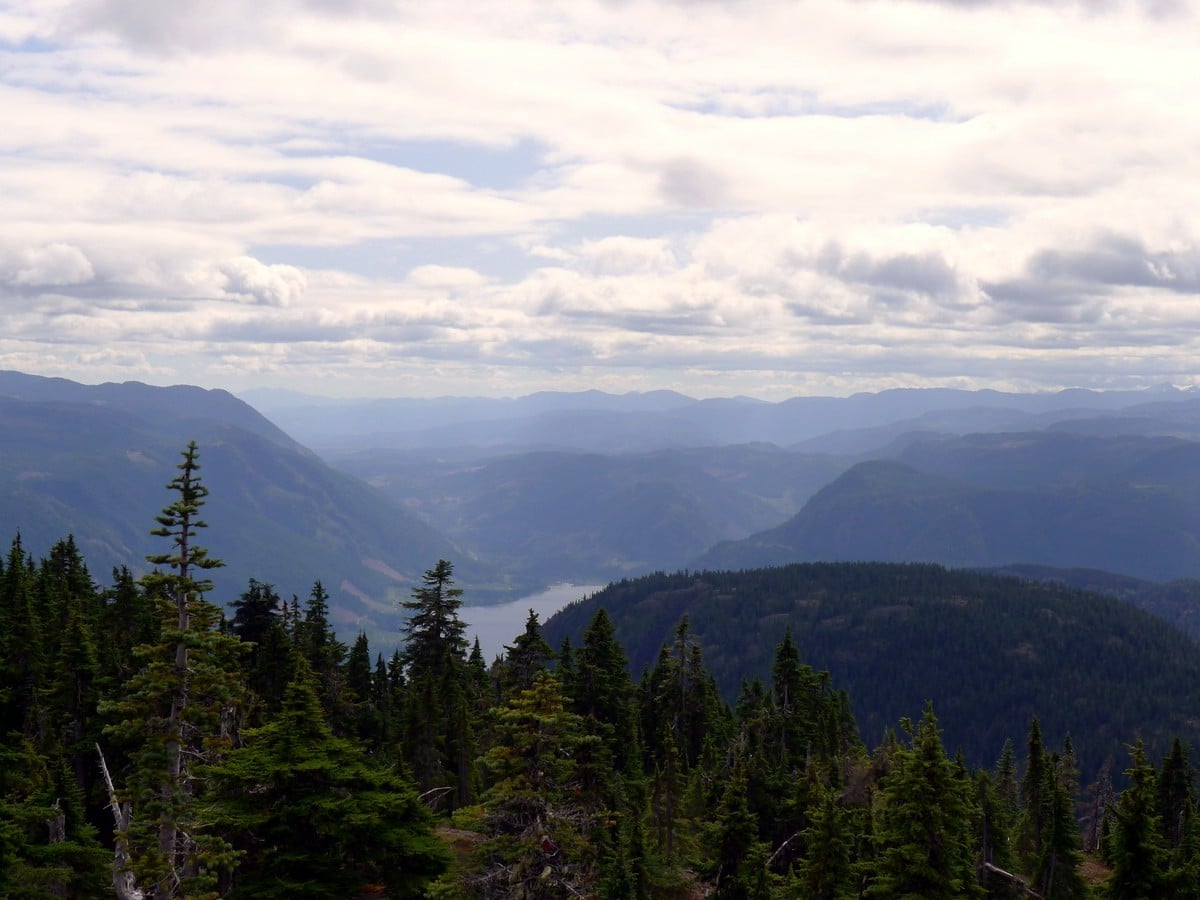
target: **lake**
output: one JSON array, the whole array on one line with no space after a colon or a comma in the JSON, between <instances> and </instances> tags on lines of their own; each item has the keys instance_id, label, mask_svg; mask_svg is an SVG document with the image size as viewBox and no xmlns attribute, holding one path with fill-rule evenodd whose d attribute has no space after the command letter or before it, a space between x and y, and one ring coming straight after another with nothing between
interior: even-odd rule
<instances>
[{"instance_id":1,"label":"lake","mask_svg":"<svg viewBox=\"0 0 1200 900\"><path fill-rule=\"evenodd\" d=\"M543 591L514 601L492 606L462 606L459 611L460 617L467 623L466 636L470 647L478 635L485 662L490 666L496 655L503 653L504 645L511 645L517 636L523 632L530 608L535 610L541 623L568 604L600 590L605 585L589 585L557 584Z\"/></svg>"}]
</instances>

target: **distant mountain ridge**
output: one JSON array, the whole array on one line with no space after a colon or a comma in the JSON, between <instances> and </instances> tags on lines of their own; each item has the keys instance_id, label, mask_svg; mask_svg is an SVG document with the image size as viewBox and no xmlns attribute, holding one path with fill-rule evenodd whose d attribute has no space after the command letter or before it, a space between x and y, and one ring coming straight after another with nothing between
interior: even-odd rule
<instances>
[{"instance_id":1,"label":"distant mountain ridge","mask_svg":"<svg viewBox=\"0 0 1200 900\"><path fill-rule=\"evenodd\" d=\"M1093 417L1152 402L1178 401L1196 397L1188 391L1167 387L1144 391L1093 391L1080 389L1028 394L947 389L898 389L840 397L796 397L775 403L742 397L698 399L668 390L618 395L599 392L542 392L517 398L411 398L331 401L274 392L245 392L245 396L290 434L317 451L355 447L421 449L474 447L507 452L550 449L601 452L640 452L669 448L767 442L787 447L840 431L877 428L935 413L952 420L956 411L965 416L979 410L1008 411L1003 428L1020 419L1061 411ZM581 431L572 430L571 423L591 423Z\"/></svg>"},{"instance_id":2,"label":"distant mountain ridge","mask_svg":"<svg viewBox=\"0 0 1200 900\"><path fill-rule=\"evenodd\" d=\"M819 560L921 561L961 567L994 567L1019 563L1106 570L1158 582L1200 577L1200 443L1170 437L1100 436L1045 432L931 438L905 446L896 459L859 462L821 490L788 522L741 540L715 546L694 561L695 567L740 568Z\"/></svg>"},{"instance_id":3,"label":"distant mountain ridge","mask_svg":"<svg viewBox=\"0 0 1200 900\"><path fill-rule=\"evenodd\" d=\"M134 381L85 385L62 378L46 378L3 369L0 373L0 396L32 402L78 404L118 411L145 419L151 416L181 421L218 421L238 427L295 450L303 450L300 444L251 406L227 391L186 385L158 387Z\"/></svg>"}]
</instances>

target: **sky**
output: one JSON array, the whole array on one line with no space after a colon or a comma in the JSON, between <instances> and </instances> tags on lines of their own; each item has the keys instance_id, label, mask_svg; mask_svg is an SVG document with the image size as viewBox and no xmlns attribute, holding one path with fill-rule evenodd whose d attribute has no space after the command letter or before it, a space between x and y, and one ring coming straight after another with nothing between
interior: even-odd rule
<instances>
[{"instance_id":1,"label":"sky","mask_svg":"<svg viewBox=\"0 0 1200 900\"><path fill-rule=\"evenodd\" d=\"M334 396L518 395L538 390L677 390L696 396L781 397L917 386L1042 390L1200 384L1200 8L1180 1L918 0L605 0L470 2L392 0L0 0L0 367L94 383L113 379L229 388L276 387Z\"/></svg>"}]
</instances>

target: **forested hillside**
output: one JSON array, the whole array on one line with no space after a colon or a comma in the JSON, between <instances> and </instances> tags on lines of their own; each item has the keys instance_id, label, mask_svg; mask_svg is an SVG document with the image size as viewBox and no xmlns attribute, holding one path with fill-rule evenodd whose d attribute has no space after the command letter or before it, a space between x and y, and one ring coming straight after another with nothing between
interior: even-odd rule
<instances>
[{"instance_id":1,"label":"forested hillside","mask_svg":"<svg viewBox=\"0 0 1200 900\"><path fill-rule=\"evenodd\" d=\"M660 646L685 615L723 696L733 703L745 678L768 677L774 648L788 628L802 657L848 690L865 739L876 741L895 720L897 710L913 710L932 700L943 720L948 743L975 765L994 758L1005 738L1018 732L1034 713L1040 716L1046 733L1059 740L1071 734L1084 770L1095 773L1110 755L1119 756L1130 734L1140 734L1157 753L1177 734L1194 743L1200 736L1200 699L1191 688L1200 676L1200 645L1163 621L1118 600L1062 586L946 569L935 565L800 564L761 570L656 575L623 581L563 610L545 625L552 640L577 636L598 608L607 609L618 638L628 649L635 674L653 664Z\"/></svg>"}]
</instances>

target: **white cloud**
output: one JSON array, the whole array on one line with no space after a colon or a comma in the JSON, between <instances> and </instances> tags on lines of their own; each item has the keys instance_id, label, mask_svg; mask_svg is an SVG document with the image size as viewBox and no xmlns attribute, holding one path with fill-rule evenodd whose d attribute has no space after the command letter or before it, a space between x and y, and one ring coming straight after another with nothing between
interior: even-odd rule
<instances>
[{"instance_id":1,"label":"white cloud","mask_svg":"<svg viewBox=\"0 0 1200 900\"><path fill-rule=\"evenodd\" d=\"M12 284L27 287L54 287L83 284L93 279L94 273L92 265L87 257L78 247L64 243L55 242L39 246L29 247L17 252L6 266L0 263L0 275Z\"/></svg>"},{"instance_id":2,"label":"white cloud","mask_svg":"<svg viewBox=\"0 0 1200 900\"><path fill-rule=\"evenodd\" d=\"M307 281L303 272L293 266L279 265L267 266L255 259L244 256L223 261L217 265L217 271L224 280L220 287L224 295L238 301L277 307L288 306L304 293Z\"/></svg>"},{"instance_id":3,"label":"white cloud","mask_svg":"<svg viewBox=\"0 0 1200 900\"><path fill-rule=\"evenodd\" d=\"M0 139L0 332L5 359L43 360L42 372L93 351L98 335L129 348L134 357L88 358L117 378L125 365L222 379L252 361L258 377L309 370L322 380L421 370L468 385L686 385L737 373L727 392L866 388L906 383L1194 379L1200 167L1200 69L1194 62L1196 11L1190 4L993 2L963 3L814 0L753 3L453 1L434 4L265 0L250 20L235 0L170 3L54 0L33 8L0 4L0 101L7 113Z\"/></svg>"}]
</instances>

